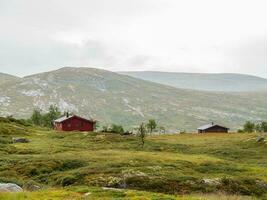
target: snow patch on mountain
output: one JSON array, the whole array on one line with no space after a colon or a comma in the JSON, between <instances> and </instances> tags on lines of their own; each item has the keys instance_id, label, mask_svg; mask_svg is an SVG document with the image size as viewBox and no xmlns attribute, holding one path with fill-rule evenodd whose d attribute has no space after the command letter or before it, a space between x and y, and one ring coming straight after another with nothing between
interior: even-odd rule
<instances>
[{"instance_id":1,"label":"snow patch on mountain","mask_svg":"<svg viewBox=\"0 0 267 200\"><path fill-rule=\"evenodd\" d=\"M129 100L127 98L123 98L123 101L126 103L124 104L129 104Z\"/></svg>"},{"instance_id":2,"label":"snow patch on mountain","mask_svg":"<svg viewBox=\"0 0 267 200\"><path fill-rule=\"evenodd\" d=\"M33 104L34 108L38 108L42 110L43 111L47 111L48 110L45 102L39 99L40 100L35 100Z\"/></svg>"},{"instance_id":3,"label":"snow patch on mountain","mask_svg":"<svg viewBox=\"0 0 267 200\"><path fill-rule=\"evenodd\" d=\"M27 90L29 91L25 90L23 90L22 89L21 94L32 97L43 96L44 96L44 93L39 89L37 90Z\"/></svg>"},{"instance_id":4,"label":"snow patch on mountain","mask_svg":"<svg viewBox=\"0 0 267 200\"><path fill-rule=\"evenodd\" d=\"M10 97L6 96L0 96L0 105L3 106L9 106L10 102Z\"/></svg>"},{"instance_id":5,"label":"snow patch on mountain","mask_svg":"<svg viewBox=\"0 0 267 200\"><path fill-rule=\"evenodd\" d=\"M124 111L132 111L133 111L140 115L140 116L144 118L145 117L143 113L144 112L142 112L140 107L135 107L130 105L129 103L130 103L129 99L124 97L125 98L122 98L123 101L125 105L129 108L131 109L129 110L128 109Z\"/></svg>"},{"instance_id":6,"label":"snow patch on mountain","mask_svg":"<svg viewBox=\"0 0 267 200\"><path fill-rule=\"evenodd\" d=\"M59 103L58 104L59 109L62 111L67 111L78 112L78 109L75 105L68 102L63 99L60 99Z\"/></svg>"}]
</instances>

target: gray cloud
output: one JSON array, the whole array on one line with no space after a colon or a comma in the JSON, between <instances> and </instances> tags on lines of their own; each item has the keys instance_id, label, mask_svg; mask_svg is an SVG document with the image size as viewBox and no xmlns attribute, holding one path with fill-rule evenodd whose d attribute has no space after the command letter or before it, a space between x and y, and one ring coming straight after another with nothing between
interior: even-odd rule
<instances>
[{"instance_id":1,"label":"gray cloud","mask_svg":"<svg viewBox=\"0 0 267 200\"><path fill-rule=\"evenodd\" d=\"M267 77L267 64L266 55L267 43L266 38L259 36L267 34L267 26L264 20L267 16L265 9L265 1L249 2L238 0L233 2L214 0L197 1L193 0L134 0L72 0L68 1L62 0L49 0L45 1L37 0L0 0L0 71L13 74L24 75L58 68L64 66L87 66L104 68L110 70L151 70L174 71L205 72L226 72L249 73ZM239 14L235 15L238 8Z\"/></svg>"},{"instance_id":2,"label":"gray cloud","mask_svg":"<svg viewBox=\"0 0 267 200\"><path fill-rule=\"evenodd\" d=\"M226 58L234 64L241 72L244 71L247 73L255 74L256 75L266 77L267 73L267 37L258 37L257 39L253 38L248 40L241 43L235 43L230 46L227 47L225 51Z\"/></svg>"}]
</instances>

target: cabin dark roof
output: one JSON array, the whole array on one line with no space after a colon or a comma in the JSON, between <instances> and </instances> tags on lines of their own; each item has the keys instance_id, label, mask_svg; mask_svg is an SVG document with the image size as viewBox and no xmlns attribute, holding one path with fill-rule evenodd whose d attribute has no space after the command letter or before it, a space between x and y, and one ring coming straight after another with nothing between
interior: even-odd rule
<instances>
[{"instance_id":1,"label":"cabin dark roof","mask_svg":"<svg viewBox=\"0 0 267 200\"><path fill-rule=\"evenodd\" d=\"M228 129L230 129L225 127L224 127L217 124L214 124L213 122L202 126L197 129L200 130L204 130L217 126L222 127Z\"/></svg>"},{"instance_id":2,"label":"cabin dark roof","mask_svg":"<svg viewBox=\"0 0 267 200\"><path fill-rule=\"evenodd\" d=\"M71 116L66 117L68 116L64 116L59 118L53 121L56 123L60 123L65 121L71 118L76 117L83 120L95 123L97 121L93 120L89 120L75 115L69 115Z\"/></svg>"}]
</instances>

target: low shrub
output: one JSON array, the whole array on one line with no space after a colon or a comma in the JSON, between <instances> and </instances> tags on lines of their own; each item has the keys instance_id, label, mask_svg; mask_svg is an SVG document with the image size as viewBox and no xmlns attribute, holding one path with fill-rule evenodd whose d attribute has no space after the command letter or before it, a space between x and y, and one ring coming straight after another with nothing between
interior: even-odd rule
<instances>
[{"instance_id":1,"label":"low shrub","mask_svg":"<svg viewBox=\"0 0 267 200\"><path fill-rule=\"evenodd\" d=\"M5 136L1 137L0 135L0 144L10 144L11 142L11 138L9 137L3 137Z\"/></svg>"},{"instance_id":2,"label":"low shrub","mask_svg":"<svg viewBox=\"0 0 267 200\"><path fill-rule=\"evenodd\" d=\"M217 162L216 163L210 162L206 162L201 164L196 167L196 171L203 173L225 173L232 174L237 172L241 172L245 170L240 168L239 168L235 166L225 163Z\"/></svg>"},{"instance_id":3,"label":"low shrub","mask_svg":"<svg viewBox=\"0 0 267 200\"><path fill-rule=\"evenodd\" d=\"M69 170L78 168L86 166L86 162L85 162L81 160L64 160L60 168L60 170L64 171L65 170Z\"/></svg>"},{"instance_id":4,"label":"low shrub","mask_svg":"<svg viewBox=\"0 0 267 200\"><path fill-rule=\"evenodd\" d=\"M224 178L221 180L222 184L220 189L228 193L235 194L247 195L256 196L262 196L265 192L265 190L263 186L259 185L255 179L243 178L245 179L236 180L229 178Z\"/></svg>"},{"instance_id":5,"label":"low shrub","mask_svg":"<svg viewBox=\"0 0 267 200\"><path fill-rule=\"evenodd\" d=\"M74 184L78 179L78 178L72 175L66 175L68 176L60 177L57 181L57 183L64 187L67 186Z\"/></svg>"}]
</instances>

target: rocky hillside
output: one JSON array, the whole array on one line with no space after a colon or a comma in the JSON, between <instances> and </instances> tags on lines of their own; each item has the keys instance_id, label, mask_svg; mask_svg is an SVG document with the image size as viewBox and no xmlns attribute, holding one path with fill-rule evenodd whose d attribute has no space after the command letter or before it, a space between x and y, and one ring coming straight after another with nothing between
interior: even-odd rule
<instances>
[{"instance_id":1,"label":"rocky hillside","mask_svg":"<svg viewBox=\"0 0 267 200\"><path fill-rule=\"evenodd\" d=\"M13 76L8 74L2 73L0 71L0 85L4 84L5 83L10 81L14 81L20 79L19 77Z\"/></svg>"},{"instance_id":2,"label":"rocky hillside","mask_svg":"<svg viewBox=\"0 0 267 200\"><path fill-rule=\"evenodd\" d=\"M256 91L267 91L267 79L262 78L254 76L239 74L215 74L183 73L161 72L155 72L146 71L142 72L119 72L122 74L131 76L137 78L171 86L178 88L182 88L199 90L210 91L218 91L233 92Z\"/></svg>"},{"instance_id":3,"label":"rocky hillside","mask_svg":"<svg viewBox=\"0 0 267 200\"><path fill-rule=\"evenodd\" d=\"M174 131L178 129L194 130L199 126L212 120L227 126L233 129L237 128L247 120L256 120L267 119L267 109L266 104L267 92L232 93L208 92L180 89L146 81L108 71L90 68L62 68L58 70L29 76L9 82L0 85L0 115L4 116L9 115L13 115L16 117L29 117L34 107L40 108L46 111L51 103L59 106L62 111L70 111L86 117L93 117L103 124L116 123L121 124L129 128L135 126L141 122L150 118L154 118L169 130Z\"/></svg>"}]
</instances>

